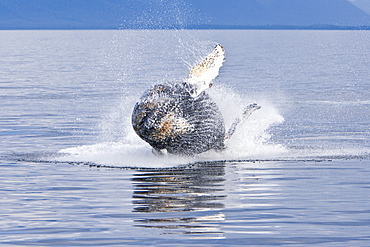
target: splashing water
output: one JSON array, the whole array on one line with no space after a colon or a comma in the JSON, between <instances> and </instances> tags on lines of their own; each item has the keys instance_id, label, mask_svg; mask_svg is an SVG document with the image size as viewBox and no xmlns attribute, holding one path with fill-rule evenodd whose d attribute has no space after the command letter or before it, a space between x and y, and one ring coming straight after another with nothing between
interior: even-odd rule
<instances>
[{"instance_id":1,"label":"splashing water","mask_svg":"<svg viewBox=\"0 0 370 247\"><path fill-rule=\"evenodd\" d=\"M275 144L270 141L271 135L269 132L270 127L276 124L283 122L283 118L271 104L263 103L261 110L257 111L248 119L240 123L232 138L226 142L227 148L222 152L210 151L194 156L177 156L173 155L161 156L156 156L152 153L150 145L139 138L134 132L129 121L131 114L131 107L126 107L125 111L122 115L126 116L125 130L121 140L113 142L102 142L92 145L87 145L60 150L59 153L58 161L71 162L87 162L106 166L123 167L162 167L179 165L201 161L256 159L263 159L274 158L286 154L287 150L285 147L279 144ZM244 96L238 95L231 90L221 86L217 86L210 90L211 97L215 100L223 114L227 129L236 117L240 117L243 109L247 104ZM110 122L106 122L105 127L116 129L120 127L111 123L117 123L112 117ZM115 130L106 132L112 134ZM128 105L124 101L122 105ZM113 116L118 113L112 112ZM123 109L116 109L119 111Z\"/></svg>"},{"instance_id":2,"label":"splashing water","mask_svg":"<svg viewBox=\"0 0 370 247\"><path fill-rule=\"evenodd\" d=\"M243 109L251 103L257 103L263 107L259 110L255 111L248 119L241 121L234 134L229 140L226 140L227 149L221 153L222 158L227 159L251 159L262 158L262 159L279 157L282 155L286 154L287 150L283 145L272 143L271 138L270 128L275 125L282 123L284 119L278 112L276 108L270 103L263 100L256 102L250 100L248 95L240 95L236 93L231 89L220 86L214 91L210 92L223 114L226 126L226 128L229 128L236 117L240 117Z\"/></svg>"}]
</instances>

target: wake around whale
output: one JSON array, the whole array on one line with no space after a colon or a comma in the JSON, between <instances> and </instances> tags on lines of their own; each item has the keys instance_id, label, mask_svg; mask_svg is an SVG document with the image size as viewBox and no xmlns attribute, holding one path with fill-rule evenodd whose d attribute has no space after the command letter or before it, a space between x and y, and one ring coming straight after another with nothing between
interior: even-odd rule
<instances>
[{"instance_id":1,"label":"wake around whale","mask_svg":"<svg viewBox=\"0 0 370 247\"><path fill-rule=\"evenodd\" d=\"M225 149L225 140L232 136L240 121L240 118L236 118L230 129L226 133L223 117L216 103L211 99L206 90L212 87L212 82L219 74L219 70L225 60L225 49L220 45L216 45L212 52L199 63L192 67L185 82L166 83L157 85L145 92L139 101L135 105L132 115L132 124L134 129L138 136L151 145L155 154L163 154L167 153L185 155L193 155L205 152L209 150L221 150ZM251 104L245 108L242 114L242 118L248 118L251 113L261 107L256 104Z\"/></svg>"}]
</instances>

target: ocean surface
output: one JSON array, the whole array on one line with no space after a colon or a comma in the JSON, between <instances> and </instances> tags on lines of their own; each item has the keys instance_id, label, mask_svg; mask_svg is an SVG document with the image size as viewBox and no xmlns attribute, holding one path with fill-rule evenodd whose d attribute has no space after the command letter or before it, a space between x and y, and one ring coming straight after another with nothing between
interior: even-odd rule
<instances>
[{"instance_id":1,"label":"ocean surface","mask_svg":"<svg viewBox=\"0 0 370 247\"><path fill-rule=\"evenodd\" d=\"M192 30L92 30L88 31L0 31L0 245L5 246L211 246L370 246L370 31ZM185 79L191 66L200 61L218 42L226 48L226 61L209 93L220 107L227 127L240 115L244 107L251 103L257 103L263 107L241 124L223 152L210 152L192 157L167 156L159 157L152 154L150 146L136 136L131 126L131 111L143 92L155 84Z\"/></svg>"}]
</instances>

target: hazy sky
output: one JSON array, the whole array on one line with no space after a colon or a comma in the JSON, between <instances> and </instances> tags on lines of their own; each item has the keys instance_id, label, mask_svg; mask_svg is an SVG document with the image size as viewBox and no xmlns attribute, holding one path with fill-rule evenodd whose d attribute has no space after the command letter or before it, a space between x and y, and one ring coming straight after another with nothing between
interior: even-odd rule
<instances>
[{"instance_id":1,"label":"hazy sky","mask_svg":"<svg viewBox=\"0 0 370 247\"><path fill-rule=\"evenodd\" d=\"M370 0L348 0L357 6L358 7L365 11L369 14L370 14Z\"/></svg>"}]
</instances>

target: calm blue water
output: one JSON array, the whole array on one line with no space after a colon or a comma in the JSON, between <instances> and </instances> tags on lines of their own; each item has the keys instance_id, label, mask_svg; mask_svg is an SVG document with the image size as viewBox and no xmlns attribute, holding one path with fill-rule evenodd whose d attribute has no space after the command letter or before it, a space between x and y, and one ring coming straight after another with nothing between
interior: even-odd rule
<instances>
[{"instance_id":1,"label":"calm blue water","mask_svg":"<svg viewBox=\"0 0 370 247\"><path fill-rule=\"evenodd\" d=\"M187 246L191 245L312 246L369 246L370 240L370 84L370 31L235 31L229 30L207 31L123 31L0 31L0 180L1 202L0 243L5 246L95 246L126 245ZM225 152L204 154L197 157L154 157L149 147L133 134L130 124L130 115L135 102L148 87L160 82L182 80L191 66L209 52L217 42L225 46L227 59L210 93L222 110L228 126L248 103L256 102L262 106L236 133Z\"/></svg>"}]
</instances>

